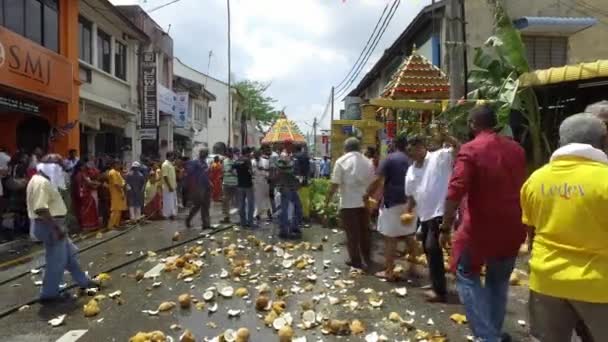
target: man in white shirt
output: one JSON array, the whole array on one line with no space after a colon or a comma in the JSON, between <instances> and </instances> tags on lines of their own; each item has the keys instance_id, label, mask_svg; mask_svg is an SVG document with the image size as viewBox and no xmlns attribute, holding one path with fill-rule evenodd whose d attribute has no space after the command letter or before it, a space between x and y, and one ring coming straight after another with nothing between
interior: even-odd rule
<instances>
[{"instance_id":1,"label":"man in white shirt","mask_svg":"<svg viewBox=\"0 0 608 342\"><path fill-rule=\"evenodd\" d=\"M444 132L442 136L442 142L452 146L441 148L432 152L427 150L426 141L422 136L415 136L409 140L408 155L414 162L407 171L405 183L405 189L408 200L407 211L412 212L415 206L416 213L421 222L422 241L429 267L432 289L426 293L428 302L445 302L447 293L443 252L442 248L439 242L439 229L444 213L444 206L447 195L448 185L452 170L454 161L459 145L458 141Z\"/></svg>"},{"instance_id":2,"label":"man in white shirt","mask_svg":"<svg viewBox=\"0 0 608 342\"><path fill-rule=\"evenodd\" d=\"M370 248L371 234L369 227L369 213L364 202L363 198L373 178L374 172L372 162L361 153L359 140L355 138L348 138L344 144L345 154L336 161L331 179L331 187L326 200L326 206L328 205L336 191L340 189L340 220L347 237L347 247L350 260L345 263L354 268L364 268L364 263L369 267L371 260Z\"/></svg>"}]
</instances>

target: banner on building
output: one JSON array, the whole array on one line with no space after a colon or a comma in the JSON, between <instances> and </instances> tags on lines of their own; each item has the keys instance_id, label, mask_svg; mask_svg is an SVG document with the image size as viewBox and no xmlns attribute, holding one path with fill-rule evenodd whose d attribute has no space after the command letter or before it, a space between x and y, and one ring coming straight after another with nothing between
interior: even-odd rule
<instances>
[{"instance_id":1,"label":"banner on building","mask_svg":"<svg viewBox=\"0 0 608 342\"><path fill-rule=\"evenodd\" d=\"M142 67L142 77L143 83L142 87L143 95L143 108L141 122L141 128L154 128L158 126L158 114L157 91L156 56L154 52L143 52Z\"/></svg>"},{"instance_id":2,"label":"banner on building","mask_svg":"<svg viewBox=\"0 0 608 342\"><path fill-rule=\"evenodd\" d=\"M175 95L177 95L177 99L175 104L175 108L174 123L175 127L186 127L188 122L189 114L189 92L179 92Z\"/></svg>"},{"instance_id":3,"label":"banner on building","mask_svg":"<svg viewBox=\"0 0 608 342\"><path fill-rule=\"evenodd\" d=\"M176 110L177 95L170 89L167 88L160 84L158 86L158 110L163 113L169 115L175 116Z\"/></svg>"}]
</instances>

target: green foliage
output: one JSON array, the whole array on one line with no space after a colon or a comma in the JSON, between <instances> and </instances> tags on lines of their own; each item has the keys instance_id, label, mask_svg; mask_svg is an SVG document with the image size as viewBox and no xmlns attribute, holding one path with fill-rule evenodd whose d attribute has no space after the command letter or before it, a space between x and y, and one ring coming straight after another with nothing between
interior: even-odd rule
<instances>
[{"instance_id":1,"label":"green foliage","mask_svg":"<svg viewBox=\"0 0 608 342\"><path fill-rule=\"evenodd\" d=\"M234 86L243 98L244 113L248 119L256 118L259 126L270 126L277 119L279 112L273 107L276 100L269 96L265 95L265 93L271 84L257 81L244 80L235 84Z\"/></svg>"},{"instance_id":2,"label":"green foliage","mask_svg":"<svg viewBox=\"0 0 608 342\"><path fill-rule=\"evenodd\" d=\"M543 134L540 124L540 114L537 98L532 88L521 88L519 84L519 77L530 70L526 57L526 50L518 30L513 26L500 1L495 1L494 18L495 30L494 35L487 39L483 47L476 48L473 62L475 69L470 72L468 80L476 89L468 94L470 99L484 100L493 105L497 113L499 125L498 129L508 128L509 119L511 111L520 111L528 121L526 135L530 140L532 148L532 163L534 168L542 165L546 148L543 142ZM463 104L449 110L446 116L457 120L462 125L462 113L471 108L470 104Z\"/></svg>"},{"instance_id":3,"label":"green foliage","mask_svg":"<svg viewBox=\"0 0 608 342\"><path fill-rule=\"evenodd\" d=\"M312 212L324 221L327 226L337 226L338 222L337 214L338 212L338 204L335 198L327 207L325 204L326 198L331 186L330 181L326 179L313 179L310 184L310 190L312 206Z\"/></svg>"}]
</instances>

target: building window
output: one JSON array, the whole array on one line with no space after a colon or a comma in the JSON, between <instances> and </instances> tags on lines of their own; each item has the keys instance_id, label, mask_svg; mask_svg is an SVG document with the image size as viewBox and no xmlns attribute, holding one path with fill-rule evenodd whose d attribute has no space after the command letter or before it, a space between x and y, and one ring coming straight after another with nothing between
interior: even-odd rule
<instances>
[{"instance_id":1,"label":"building window","mask_svg":"<svg viewBox=\"0 0 608 342\"><path fill-rule=\"evenodd\" d=\"M97 35L97 42L98 68L99 68L108 73L111 73L111 36L101 30L98 30Z\"/></svg>"},{"instance_id":2,"label":"building window","mask_svg":"<svg viewBox=\"0 0 608 342\"><path fill-rule=\"evenodd\" d=\"M25 37L53 51L58 51L58 0L0 0L0 24L12 31Z\"/></svg>"},{"instance_id":3,"label":"building window","mask_svg":"<svg viewBox=\"0 0 608 342\"><path fill-rule=\"evenodd\" d=\"M127 62L127 49L126 45L120 42L116 41L115 64L115 76L123 80L126 80L127 68L126 64Z\"/></svg>"},{"instance_id":4,"label":"building window","mask_svg":"<svg viewBox=\"0 0 608 342\"><path fill-rule=\"evenodd\" d=\"M92 22L83 17L79 17L79 59L89 64L92 64Z\"/></svg>"},{"instance_id":5,"label":"building window","mask_svg":"<svg viewBox=\"0 0 608 342\"><path fill-rule=\"evenodd\" d=\"M567 64L568 37L538 36L524 36L523 39L527 52L528 63L532 69L544 69L561 66Z\"/></svg>"},{"instance_id":6,"label":"building window","mask_svg":"<svg viewBox=\"0 0 608 342\"><path fill-rule=\"evenodd\" d=\"M210 105L208 108L208 116L210 120L212 117L212 108Z\"/></svg>"}]
</instances>

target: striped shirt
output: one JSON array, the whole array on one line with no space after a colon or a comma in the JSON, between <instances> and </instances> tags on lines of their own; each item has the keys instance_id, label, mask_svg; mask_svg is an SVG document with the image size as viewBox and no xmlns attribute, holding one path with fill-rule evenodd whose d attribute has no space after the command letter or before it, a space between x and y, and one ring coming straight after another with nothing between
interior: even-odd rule
<instances>
[{"instance_id":1,"label":"striped shirt","mask_svg":"<svg viewBox=\"0 0 608 342\"><path fill-rule=\"evenodd\" d=\"M229 158L225 158L223 161L223 185L226 186L237 186L238 182L237 176L233 168L234 162L233 160Z\"/></svg>"}]
</instances>

